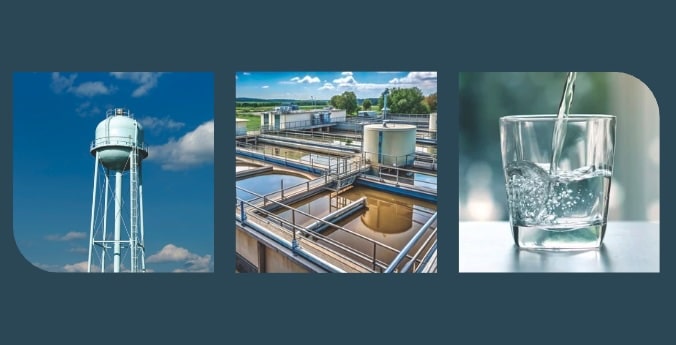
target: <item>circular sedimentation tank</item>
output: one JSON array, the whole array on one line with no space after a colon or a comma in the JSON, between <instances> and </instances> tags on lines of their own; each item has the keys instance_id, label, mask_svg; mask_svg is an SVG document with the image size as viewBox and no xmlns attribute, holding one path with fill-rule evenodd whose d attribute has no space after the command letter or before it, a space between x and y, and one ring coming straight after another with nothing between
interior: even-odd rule
<instances>
[{"instance_id":1,"label":"circular sedimentation tank","mask_svg":"<svg viewBox=\"0 0 676 345\"><path fill-rule=\"evenodd\" d=\"M381 124L364 125L363 130L363 149L364 155L372 164L376 164L401 167L413 164L416 147L416 125L398 124L384 122Z\"/></svg>"},{"instance_id":2,"label":"circular sedimentation tank","mask_svg":"<svg viewBox=\"0 0 676 345\"><path fill-rule=\"evenodd\" d=\"M366 203L367 208L361 217L363 223L372 230L380 233L389 234L401 233L409 230L412 226L413 211L411 207L377 199L367 198Z\"/></svg>"},{"instance_id":3,"label":"circular sedimentation tank","mask_svg":"<svg viewBox=\"0 0 676 345\"><path fill-rule=\"evenodd\" d=\"M134 119L128 109L120 108L116 108L106 112L106 118L97 125L95 132L95 139L90 151L92 155L99 154L99 160L103 166L109 169L119 171L124 171L129 169L129 160L132 149L138 149L139 161L147 157L148 153L144 143L144 135L143 126Z\"/></svg>"}]
</instances>

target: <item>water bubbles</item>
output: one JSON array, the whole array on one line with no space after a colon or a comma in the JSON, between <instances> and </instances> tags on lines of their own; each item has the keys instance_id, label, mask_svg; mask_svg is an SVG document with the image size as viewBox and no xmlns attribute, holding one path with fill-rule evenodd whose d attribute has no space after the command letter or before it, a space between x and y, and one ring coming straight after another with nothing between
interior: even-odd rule
<instances>
[{"instance_id":1,"label":"water bubbles","mask_svg":"<svg viewBox=\"0 0 676 345\"><path fill-rule=\"evenodd\" d=\"M520 161L508 164L506 168L509 205L512 219L518 224L530 226L535 225L559 225L567 223L572 219L578 220L595 218L602 209L599 205L605 200L604 196L609 186L610 172L589 167L584 167L571 171L561 171L551 177L544 169L533 163Z\"/></svg>"},{"instance_id":2,"label":"water bubbles","mask_svg":"<svg viewBox=\"0 0 676 345\"><path fill-rule=\"evenodd\" d=\"M506 168L506 173L508 177L508 197L510 204L510 209L514 218L530 222L535 222L547 215L543 214L548 197L549 181L549 176L547 172L532 162L522 161L517 161L509 164Z\"/></svg>"}]
</instances>

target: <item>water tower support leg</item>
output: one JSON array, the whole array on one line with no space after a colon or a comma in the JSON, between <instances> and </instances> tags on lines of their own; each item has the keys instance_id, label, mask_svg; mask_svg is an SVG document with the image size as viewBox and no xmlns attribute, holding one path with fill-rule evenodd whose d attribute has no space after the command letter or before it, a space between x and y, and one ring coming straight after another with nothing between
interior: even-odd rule
<instances>
[{"instance_id":1,"label":"water tower support leg","mask_svg":"<svg viewBox=\"0 0 676 345\"><path fill-rule=\"evenodd\" d=\"M103 228L102 239L106 240L107 236L107 220L109 212L108 211L108 203L110 183L109 174L109 170L104 167L105 185L104 199L103 218ZM107 253L108 246L104 241L103 245L104 249L102 250L101 257L101 272L105 272L105 257Z\"/></svg>"},{"instance_id":2,"label":"water tower support leg","mask_svg":"<svg viewBox=\"0 0 676 345\"><path fill-rule=\"evenodd\" d=\"M142 254L140 258L141 260L141 272L145 272L145 253L144 230L144 221L143 214L144 216L143 207L143 192L142 179L141 168L139 165L139 191L140 225L140 232L141 252Z\"/></svg>"},{"instance_id":3,"label":"water tower support leg","mask_svg":"<svg viewBox=\"0 0 676 345\"><path fill-rule=\"evenodd\" d=\"M87 268L87 272L91 272L91 266L93 246L93 235L94 223L95 211L96 195L96 191L98 175L98 152L96 153L95 162L94 176L93 191L90 227L89 244L88 263Z\"/></svg>"}]
</instances>

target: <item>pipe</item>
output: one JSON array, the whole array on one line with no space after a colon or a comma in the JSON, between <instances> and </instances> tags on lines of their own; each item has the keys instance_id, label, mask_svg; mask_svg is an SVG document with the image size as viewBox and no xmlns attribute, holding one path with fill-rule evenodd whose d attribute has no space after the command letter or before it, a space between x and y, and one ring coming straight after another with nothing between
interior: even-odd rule
<instances>
[{"instance_id":1,"label":"pipe","mask_svg":"<svg viewBox=\"0 0 676 345\"><path fill-rule=\"evenodd\" d=\"M332 273L346 273L345 271L307 252L300 248L296 248L294 249L290 243L284 239L255 223L247 221L246 220L242 221L240 216L236 214L236 220L252 228L266 237L271 239L288 249L299 255L320 266L328 271Z\"/></svg>"},{"instance_id":2,"label":"pipe","mask_svg":"<svg viewBox=\"0 0 676 345\"><path fill-rule=\"evenodd\" d=\"M365 205L366 197L362 197L349 205L348 205L325 216L307 226L306 229L311 231L320 232L326 229L326 228L331 225L326 223L334 223L345 216L348 216Z\"/></svg>"},{"instance_id":3,"label":"pipe","mask_svg":"<svg viewBox=\"0 0 676 345\"><path fill-rule=\"evenodd\" d=\"M114 241L114 251L113 255L114 260L113 265L114 263L113 272L119 272L120 266L121 244L120 246L121 224L121 210L122 178L122 171L116 171L116 180L115 203L115 218Z\"/></svg>"},{"instance_id":4,"label":"pipe","mask_svg":"<svg viewBox=\"0 0 676 345\"><path fill-rule=\"evenodd\" d=\"M436 229L434 229L431 234L423 243L413 256L411 260L405 264L401 271L402 272L408 272L411 267L422 251L429 243L433 237L436 233ZM432 251L435 247L436 249L436 240L432 247L430 247L430 248L426 254L426 256L429 255L429 251Z\"/></svg>"},{"instance_id":5,"label":"pipe","mask_svg":"<svg viewBox=\"0 0 676 345\"><path fill-rule=\"evenodd\" d=\"M430 259L431 259L432 253L434 253L436 251L437 247L437 243L435 242L431 248L421 262L421 263L416 272L416 273L420 273L427 264Z\"/></svg>"},{"instance_id":6,"label":"pipe","mask_svg":"<svg viewBox=\"0 0 676 345\"><path fill-rule=\"evenodd\" d=\"M336 146L325 145L317 144L312 144L296 143L289 141L285 141L266 138L259 138L258 140L263 143L273 144L278 146L282 146L295 148L322 153L331 153L343 155L347 154L351 154L355 152L355 149L347 148L347 149Z\"/></svg>"},{"instance_id":7,"label":"pipe","mask_svg":"<svg viewBox=\"0 0 676 345\"><path fill-rule=\"evenodd\" d=\"M415 244L431 225L435 221L437 217L438 212L432 215L429 219L419 230L411 239L399 253L383 273L392 273L401 261L412 248Z\"/></svg>"},{"instance_id":8,"label":"pipe","mask_svg":"<svg viewBox=\"0 0 676 345\"><path fill-rule=\"evenodd\" d=\"M143 191L142 170L142 166L139 161L138 172L139 184L138 188L139 198L140 222L140 231L141 253L142 251L141 260L141 272L146 272L145 265L145 255L144 232L144 223L143 200Z\"/></svg>"},{"instance_id":9,"label":"pipe","mask_svg":"<svg viewBox=\"0 0 676 345\"><path fill-rule=\"evenodd\" d=\"M301 162L295 163L291 161L286 162L284 159L277 159L274 157L266 156L263 152L263 154L246 150L236 149L236 154L245 156L264 161L268 161L277 164L290 167L296 168L300 170L307 171L313 174L318 174L320 175L325 173L327 169L321 168L315 168L313 165L309 166L305 165Z\"/></svg>"},{"instance_id":10,"label":"pipe","mask_svg":"<svg viewBox=\"0 0 676 345\"><path fill-rule=\"evenodd\" d=\"M259 140L263 142L267 140L280 143L282 142L294 144L299 145L305 145L333 149L342 151L359 152L360 150L359 148L341 145L319 143L315 141L303 139L295 138L283 137L264 134L259 136Z\"/></svg>"}]
</instances>

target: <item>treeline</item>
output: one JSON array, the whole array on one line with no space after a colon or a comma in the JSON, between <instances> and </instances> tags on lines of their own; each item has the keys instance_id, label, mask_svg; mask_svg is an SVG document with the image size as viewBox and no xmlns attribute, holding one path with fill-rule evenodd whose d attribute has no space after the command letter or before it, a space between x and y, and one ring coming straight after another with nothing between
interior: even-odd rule
<instances>
[{"instance_id":1,"label":"treeline","mask_svg":"<svg viewBox=\"0 0 676 345\"><path fill-rule=\"evenodd\" d=\"M236 102L236 107L241 108L252 107L250 108L265 107L270 107L287 105L294 104L300 106L325 106L329 104L329 102L325 100L314 100L314 102L311 100L308 101L304 100L299 101L291 101L293 102L285 101L252 101Z\"/></svg>"},{"instance_id":2,"label":"treeline","mask_svg":"<svg viewBox=\"0 0 676 345\"><path fill-rule=\"evenodd\" d=\"M437 92L424 97L421 90L415 86L411 88L400 88L386 89L375 102L370 99L363 99L361 106L358 105L357 98L354 92L350 91L343 92L342 94L333 96L328 103L336 108L345 109L348 114L354 114L360 110L372 110L375 106L376 110L382 111L385 105L384 93L388 92L387 102L388 113L409 114L429 114L437 111Z\"/></svg>"},{"instance_id":3,"label":"treeline","mask_svg":"<svg viewBox=\"0 0 676 345\"><path fill-rule=\"evenodd\" d=\"M387 101L388 113L407 114L426 114L437 112L437 92L424 97L421 90L415 86L411 88L397 88L387 89L382 92L379 98L370 98L358 99L355 93L351 91L347 91L333 97L329 100L261 100L237 101L235 105L239 108L247 108L270 107L289 105L296 105L300 107L308 107L313 106L317 107L332 106L338 109L342 109L346 110L347 114L355 114L360 110L373 110L382 111L384 106L384 93L388 92Z\"/></svg>"}]
</instances>

